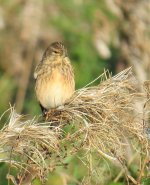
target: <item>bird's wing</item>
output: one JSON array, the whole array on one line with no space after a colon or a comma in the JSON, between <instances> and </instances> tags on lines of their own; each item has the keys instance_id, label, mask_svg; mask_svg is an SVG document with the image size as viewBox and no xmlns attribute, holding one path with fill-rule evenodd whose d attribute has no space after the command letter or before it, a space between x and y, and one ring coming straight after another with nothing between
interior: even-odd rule
<instances>
[{"instance_id":1,"label":"bird's wing","mask_svg":"<svg viewBox=\"0 0 150 185\"><path fill-rule=\"evenodd\" d=\"M36 67L34 73L34 79L37 79L38 74L42 73L41 72L42 66L42 62L40 62Z\"/></svg>"}]
</instances>

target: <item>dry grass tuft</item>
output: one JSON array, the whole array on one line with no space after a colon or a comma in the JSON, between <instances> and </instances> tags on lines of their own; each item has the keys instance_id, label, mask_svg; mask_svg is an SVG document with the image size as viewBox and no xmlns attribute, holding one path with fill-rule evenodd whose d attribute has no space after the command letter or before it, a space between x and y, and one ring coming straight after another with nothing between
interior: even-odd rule
<instances>
[{"instance_id":1,"label":"dry grass tuft","mask_svg":"<svg viewBox=\"0 0 150 185\"><path fill-rule=\"evenodd\" d=\"M47 174L50 169L48 168L50 168L46 162L47 157L53 157L52 154L59 155L59 141L58 139L61 132L60 131L59 127L55 128L51 127L49 123L38 123L36 119L29 120L25 121L23 116L19 115L15 112L14 108L11 108L11 112L9 121L8 125L5 125L1 131L0 129L0 155L1 157L0 162L4 162L9 163L10 167L16 167L24 171L31 171L29 170L32 166L32 172L36 173L41 179L44 174L47 170ZM20 185L22 180L24 180L25 179L20 179ZM10 175L8 178L12 178ZM18 178L22 178L24 177L20 177Z\"/></svg>"},{"instance_id":2,"label":"dry grass tuft","mask_svg":"<svg viewBox=\"0 0 150 185\"><path fill-rule=\"evenodd\" d=\"M79 136L83 135L83 145L89 150L95 150L106 157L110 159L117 159L117 157L123 157L124 155L125 146L128 145L125 138L136 139L141 142L147 142L147 137L144 131L142 112L138 112L138 111L134 105L135 101L143 96L143 94L138 92L137 86L138 84L134 76L133 76L131 68L128 68L112 78L107 70L100 78L102 82L97 86L89 86L76 91L74 95L70 101L65 106L54 111L50 111L47 116L47 120L55 120L62 124L67 122L65 121L71 122L75 125L78 125L78 128L76 132L73 136L73 140Z\"/></svg>"},{"instance_id":3,"label":"dry grass tuft","mask_svg":"<svg viewBox=\"0 0 150 185\"><path fill-rule=\"evenodd\" d=\"M20 169L20 175L17 180L10 175L7 177L15 183L22 184L22 182L28 184L35 176L40 178L41 180L45 180L48 172L54 170L57 165L65 165L62 160L67 156L75 154L79 151L84 151L89 169L92 173L92 166L89 158L89 154L96 153L100 156L107 158L111 160L118 161L123 165L127 158L126 154L127 148L130 143L136 148L147 155L150 147L147 131L148 125L144 116L145 109L147 102L144 106L143 112L139 112L135 106L135 102L147 97L143 94L138 92L136 79L133 76L131 68L128 68L112 78L107 71L98 78L103 82L96 86L87 86L76 91L70 101L63 106L65 107L59 107L58 109L49 111L46 118L47 121L43 123L38 123L38 120L34 119L25 121L25 118L17 114L13 108L11 108L11 113L8 125L5 125L0 132L0 160L9 163L10 167L16 167ZM71 125L72 131L65 131L65 128L69 125Z\"/></svg>"}]
</instances>

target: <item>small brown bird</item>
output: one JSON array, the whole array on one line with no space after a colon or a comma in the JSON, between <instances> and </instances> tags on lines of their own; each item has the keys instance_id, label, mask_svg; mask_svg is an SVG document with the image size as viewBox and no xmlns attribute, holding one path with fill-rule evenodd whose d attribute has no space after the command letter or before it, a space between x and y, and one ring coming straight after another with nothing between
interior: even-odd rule
<instances>
[{"instance_id":1,"label":"small brown bird","mask_svg":"<svg viewBox=\"0 0 150 185\"><path fill-rule=\"evenodd\" d=\"M47 48L40 63L37 66L34 73L34 78L36 79L35 88L36 96L40 104L43 113L45 114L46 111L52 108L55 108L60 106L64 104L73 94L75 90L75 86L74 75L72 67L69 59L67 53L67 51L64 46L61 42L54 42Z\"/></svg>"}]
</instances>

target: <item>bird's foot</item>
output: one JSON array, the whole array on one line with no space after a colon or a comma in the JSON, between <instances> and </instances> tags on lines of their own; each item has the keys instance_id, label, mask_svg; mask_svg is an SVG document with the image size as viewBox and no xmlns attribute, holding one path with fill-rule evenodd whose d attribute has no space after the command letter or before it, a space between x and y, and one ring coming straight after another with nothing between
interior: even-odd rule
<instances>
[{"instance_id":1,"label":"bird's foot","mask_svg":"<svg viewBox=\"0 0 150 185\"><path fill-rule=\"evenodd\" d=\"M45 120L48 121L58 121L58 117L61 113L61 110L58 110L58 108L52 108L48 110L45 115Z\"/></svg>"},{"instance_id":2,"label":"bird's foot","mask_svg":"<svg viewBox=\"0 0 150 185\"><path fill-rule=\"evenodd\" d=\"M46 117L46 116L48 112L48 110L44 109L42 112L42 116L45 117Z\"/></svg>"}]
</instances>

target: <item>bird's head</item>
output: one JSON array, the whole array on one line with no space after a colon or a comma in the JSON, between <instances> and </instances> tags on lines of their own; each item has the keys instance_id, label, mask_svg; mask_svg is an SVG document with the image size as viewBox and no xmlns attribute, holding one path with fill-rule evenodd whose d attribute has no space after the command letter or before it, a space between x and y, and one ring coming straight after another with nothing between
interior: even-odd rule
<instances>
[{"instance_id":1,"label":"bird's head","mask_svg":"<svg viewBox=\"0 0 150 185\"><path fill-rule=\"evenodd\" d=\"M51 44L46 50L43 56L43 60L51 58L52 59L54 59L58 57L63 57L63 58L67 56L67 51L62 42L55 42Z\"/></svg>"}]
</instances>

